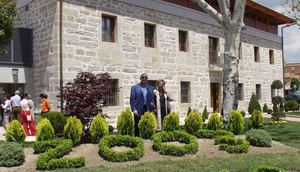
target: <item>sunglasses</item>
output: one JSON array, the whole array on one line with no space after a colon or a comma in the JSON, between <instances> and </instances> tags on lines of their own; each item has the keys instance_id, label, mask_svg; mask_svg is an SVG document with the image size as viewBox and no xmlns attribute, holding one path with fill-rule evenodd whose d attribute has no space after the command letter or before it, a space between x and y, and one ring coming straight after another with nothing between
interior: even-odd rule
<instances>
[{"instance_id":1,"label":"sunglasses","mask_svg":"<svg viewBox=\"0 0 300 172\"><path fill-rule=\"evenodd\" d=\"M140 77L143 78L147 79L149 77Z\"/></svg>"}]
</instances>

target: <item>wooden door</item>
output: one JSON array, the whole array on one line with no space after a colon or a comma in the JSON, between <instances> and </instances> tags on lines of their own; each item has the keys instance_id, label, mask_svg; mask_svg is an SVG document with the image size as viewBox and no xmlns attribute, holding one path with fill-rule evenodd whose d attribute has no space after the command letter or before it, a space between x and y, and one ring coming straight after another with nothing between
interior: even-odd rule
<instances>
[{"instance_id":1,"label":"wooden door","mask_svg":"<svg viewBox=\"0 0 300 172\"><path fill-rule=\"evenodd\" d=\"M215 111L219 112L219 84L217 83L211 83L210 87L211 97L211 108L213 108L213 112L217 112Z\"/></svg>"}]
</instances>

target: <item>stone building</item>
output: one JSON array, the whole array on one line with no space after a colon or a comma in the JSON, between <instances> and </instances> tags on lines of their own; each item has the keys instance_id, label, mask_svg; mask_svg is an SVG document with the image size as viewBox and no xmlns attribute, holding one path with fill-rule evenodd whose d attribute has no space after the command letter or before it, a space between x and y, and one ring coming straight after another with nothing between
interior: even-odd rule
<instances>
[{"instance_id":1,"label":"stone building","mask_svg":"<svg viewBox=\"0 0 300 172\"><path fill-rule=\"evenodd\" d=\"M39 102L38 95L42 92L47 93L54 110L59 104L56 97L60 90L60 63L62 59L62 78L64 84L74 79L78 72L85 71L96 73L108 72L113 78L120 90L110 95L110 105L105 110L110 116L109 123L116 124L118 114L129 105L130 87L139 82L140 73L147 73L151 84L155 85L155 80L162 79L166 80L166 87L175 99L172 104L173 110L179 113L182 122L189 106L196 111L202 112L206 105L209 111L219 111L222 103L222 74L224 43L223 31L219 24L190 0L101 0L63 0L61 5L59 0L22 0L19 10L20 19L17 23L17 28L31 28L33 37L33 58L32 67L28 69L28 76L25 80L25 90L32 94L34 101ZM239 52L240 63L239 68L239 110L247 110L249 100L252 93L257 93L261 106L265 103L271 106L271 85L273 80L278 79L283 80L283 72L281 50L281 39L277 34L278 25L293 22L291 19L252 1L248 0L245 15L246 30L243 32ZM216 1L208 1L213 6L217 6ZM63 33L60 38L60 28Z\"/></svg>"}]
</instances>

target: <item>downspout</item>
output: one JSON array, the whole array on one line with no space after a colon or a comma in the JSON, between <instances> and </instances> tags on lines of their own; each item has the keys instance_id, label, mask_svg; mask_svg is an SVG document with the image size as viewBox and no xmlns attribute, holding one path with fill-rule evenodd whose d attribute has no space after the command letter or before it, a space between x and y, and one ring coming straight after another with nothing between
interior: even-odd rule
<instances>
[{"instance_id":1,"label":"downspout","mask_svg":"<svg viewBox=\"0 0 300 172\"><path fill-rule=\"evenodd\" d=\"M63 14L62 16L63 10L63 0L59 0L59 9L60 13L59 20L59 53L60 59L59 57L60 73L60 111L63 112L63 45L62 45L63 43L62 38L63 40L62 33L62 29L63 25L62 27Z\"/></svg>"}]
</instances>

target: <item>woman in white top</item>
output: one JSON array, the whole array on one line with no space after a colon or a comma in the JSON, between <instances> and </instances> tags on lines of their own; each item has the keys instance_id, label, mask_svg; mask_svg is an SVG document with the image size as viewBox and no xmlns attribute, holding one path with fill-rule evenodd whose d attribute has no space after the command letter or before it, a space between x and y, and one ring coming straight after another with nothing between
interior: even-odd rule
<instances>
[{"instance_id":1,"label":"woman in white top","mask_svg":"<svg viewBox=\"0 0 300 172\"><path fill-rule=\"evenodd\" d=\"M24 93L23 99L20 103L21 107L21 116L23 123L23 127L27 136L31 135L30 134L28 130L28 125L32 136L35 136L36 132L36 129L34 125L33 120L30 109L32 108L32 106L28 101L28 93Z\"/></svg>"},{"instance_id":2,"label":"woman in white top","mask_svg":"<svg viewBox=\"0 0 300 172\"><path fill-rule=\"evenodd\" d=\"M8 126L9 122L9 118L11 113L11 110L10 97L8 94L4 96L5 104L1 104L1 106L4 110L3 119L2 124L5 129L6 130Z\"/></svg>"}]
</instances>

